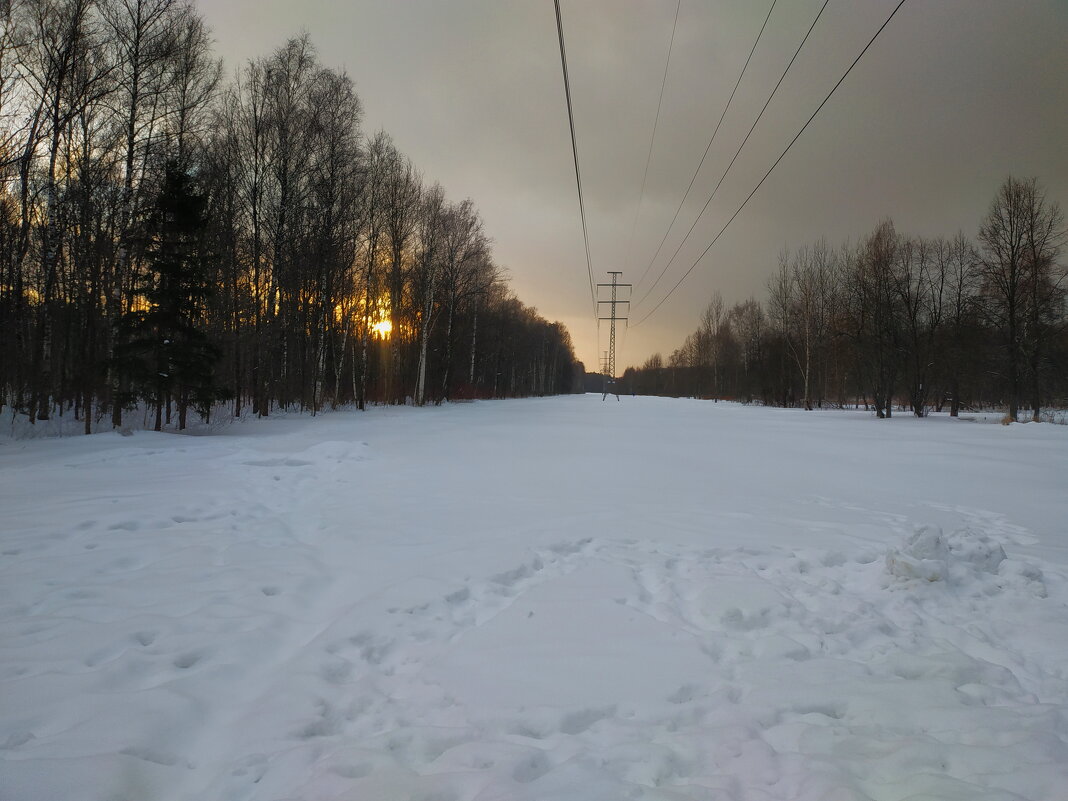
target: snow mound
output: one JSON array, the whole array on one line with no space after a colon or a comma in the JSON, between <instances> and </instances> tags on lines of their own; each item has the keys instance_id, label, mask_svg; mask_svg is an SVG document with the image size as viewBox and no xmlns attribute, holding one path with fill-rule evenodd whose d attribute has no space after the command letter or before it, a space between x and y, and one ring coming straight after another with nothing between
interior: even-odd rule
<instances>
[{"instance_id":1,"label":"snow mound","mask_svg":"<svg viewBox=\"0 0 1068 801\"><path fill-rule=\"evenodd\" d=\"M921 526L908 538L902 549L893 549L886 554L886 566L891 575L904 579L923 579L929 581L945 580L948 573L949 549L941 530L937 527Z\"/></svg>"},{"instance_id":2,"label":"snow mound","mask_svg":"<svg viewBox=\"0 0 1068 801\"><path fill-rule=\"evenodd\" d=\"M1006 558L1005 551L1000 543L983 533L969 528L962 528L950 536L948 544L953 562L966 566L976 572L995 574L999 572L999 567Z\"/></svg>"},{"instance_id":3,"label":"snow mound","mask_svg":"<svg viewBox=\"0 0 1068 801\"><path fill-rule=\"evenodd\" d=\"M981 532L968 528L959 529L946 537L938 526L919 526L900 548L889 551L886 557L886 566L891 575L901 579L912 580L917 579L931 582L952 580L966 581L980 574L998 574L1000 565L1007 559L1001 544Z\"/></svg>"},{"instance_id":4,"label":"snow mound","mask_svg":"<svg viewBox=\"0 0 1068 801\"><path fill-rule=\"evenodd\" d=\"M999 565L998 574L1003 583L1002 586L1012 586L1021 591L1039 598L1047 598L1048 594L1042 570L1036 565L1028 562L1012 559L1006 559Z\"/></svg>"}]
</instances>

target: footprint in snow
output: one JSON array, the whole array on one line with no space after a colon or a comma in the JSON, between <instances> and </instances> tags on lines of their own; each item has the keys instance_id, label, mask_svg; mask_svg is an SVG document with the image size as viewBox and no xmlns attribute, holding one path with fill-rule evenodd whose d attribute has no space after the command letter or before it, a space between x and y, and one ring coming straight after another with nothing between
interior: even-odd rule
<instances>
[{"instance_id":1,"label":"footprint in snow","mask_svg":"<svg viewBox=\"0 0 1068 801\"><path fill-rule=\"evenodd\" d=\"M371 774L373 768L370 763L356 763L354 764L345 764L337 765L332 768L332 772L341 777L352 780L361 779Z\"/></svg>"},{"instance_id":2,"label":"footprint in snow","mask_svg":"<svg viewBox=\"0 0 1068 801\"><path fill-rule=\"evenodd\" d=\"M542 740L548 737L552 732L550 727L538 724L531 721L521 721L508 728L508 733L514 735L537 740Z\"/></svg>"},{"instance_id":3,"label":"footprint in snow","mask_svg":"<svg viewBox=\"0 0 1068 801\"><path fill-rule=\"evenodd\" d=\"M342 658L338 658L325 663L321 669L321 674L324 680L332 684L338 685L350 683L354 674L355 666L349 660Z\"/></svg>"},{"instance_id":4,"label":"footprint in snow","mask_svg":"<svg viewBox=\"0 0 1068 801\"><path fill-rule=\"evenodd\" d=\"M143 567L143 563L139 560L130 556L126 556L115 560L106 566L111 572L120 571L124 572L133 569ZM101 573L106 571L97 571Z\"/></svg>"},{"instance_id":5,"label":"footprint in snow","mask_svg":"<svg viewBox=\"0 0 1068 801\"><path fill-rule=\"evenodd\" d=\"M675 704L687 704L694 700L701 689L695 685L687 684L680 687L667 698L668 702Z\"/></svg>"},{"instance_id":6,"label":"footprint in snow","mask_svg":"<svg viewBox=\"0 0 1068 801\"><path fill-rule=\"evenodd\" d=\"M231 771L232 776L240 778L249 778L252 783L258 783L266 773L268 760L265 754L256 753L243 758L237 763Z\"/></svg>"},{"instance_id":7,"label":"footprint in snow","mask_svg":"<svg viewBox=\"0 0 1068 801\"><path fill-rule=\"evenodd\" d=\"M4 743L0 744L0 750L13 750L22 746L37 738L32 732L26 731L16 731L9 735L8 739Z\"/></svg>"},{"instance_id":8,"label":"footprint in snow","mask_svg":"<svg viewBox=\"0 0 1068 801\"><path fill-rule=\"evenodd\" d=\"M793 713L802 716L813 714L822 716L832 720L841 720L845 715L848 708L844 702L829 702L823 703L819 703L793 706Z\"/></svg>"},{"instance_id":9,"label":"footprint in snow","mask_svg":"<svg viewBox=\"0 0 1068 801\"><path fill-rule=\"evenodd\" d=\"M615 706L606 708L587 708L565 715L560 724L560 731L565 734L572 735L582 734L598 722L615 715Z\"/></svg>"},{"instance_id":10,"label":"footprint in snow","mask_svg":"<svg viewBox=\"0 0 1068 801\"><path fill-rule=\"evenodd\" d=\"M524 759L513 769L512 775L516 782L527 784L535 781L550 771L552 766L546 754L540 750Z\"/></svg>"},{"instance_id":11,"label":"footprint in snow","mask_svg":"<svg viewBox=\"0 0 1068 801\"><path fill-rule=\"evenodd\" d=\"M275 458L271 459L255 460L243 462L246 466L269 467L300 467L309 466L315 463L305 460L290 458Z\"/></svg>"},{"instance_id":12,"label":"footprint in snow","mask_svg":"<svg viewBox=\"0 0 1068 801\"><path fill-rule=\"evenodd\" d=\"M513 587L521 581L530 578L544 568L544 564L540 558L536 557L529 563L525 563L514 569L493 576L489 579L493 583L509 588Z\"/></svg>"},{"instance_id":13,"label":"footprint in snow","mask_svg":"<svg viewBox=\"0 0 1068 801\"><path fill-rule=\"evenodd\" d=\"M587 551L593 542L592 538L586 538L573 542L562 542L549 546L549 550L553 553L562 556L568 556Z\"/></svg>"},{"instance_id":14,"label":"footprint in snow","mask_svg":"<svg viewBox=\"0 0 1068 801\"><path fill-rule=\"evenodd\" d=\"M189 669L200 663L207 654L203 651L195 650L187 652L176 657L172 663L174 667L183 670Z\"/></svg>"},{"instance_id":15,"label":"footprint in snow","mask_svg":"<svg viewBox=\"0 0 1068 801\"><path fill-rule=\"evenodd\" d=\"M140 746L132 746L119 751L120 754L133 757L148 762L168 767L176 766L179 760L177 756L168 752L158 750ZM193 767L187 764L186 767Z\"/></svg>"}]
</instances>

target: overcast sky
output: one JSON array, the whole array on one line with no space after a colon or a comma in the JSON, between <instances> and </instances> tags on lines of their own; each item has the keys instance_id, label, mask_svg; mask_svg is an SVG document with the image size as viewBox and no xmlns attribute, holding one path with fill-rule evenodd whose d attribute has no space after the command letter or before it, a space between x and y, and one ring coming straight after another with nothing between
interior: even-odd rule
<instances>
[{"instance_id":1,"label":"overcast sky","mask_svg":"<svg viewBox=\"0 0 1068 801\"><path fill-rule=\"evenodd\" d=\"M888 216L901 232L930 235L974 234L998 186L1007 175L1037 176L1051 198L1068 207L1068 0L909 0L786 157L683 285L650 319L620 336L619 371L660 350L666 357L695 328L702 309L717 289L728 304L754 296L762 300L780 251L826 237L832 244L861 237ZM549 319L566 323L587 369L596 370L608 336L593 321L552 0L196 0L213 32L229 73L306 29L325 64L348 71L364 104L366 133L384 128L430 181L440 181L452 199L473 198L518 296ZM683 0L644 199L634 224L677 0L561 0L595 281L607 281L606 270L625 270L622 280L638 283L665 232L742 68L772 0ZM697 228L653 293L632 311L632 324L645 315L704 250L896 5L897 0L831 0L807 44ZM780 0L691 194L662 253L634 293L642 298L708 197L821 5L823 0Z\"/></svg>"}]
</instances>

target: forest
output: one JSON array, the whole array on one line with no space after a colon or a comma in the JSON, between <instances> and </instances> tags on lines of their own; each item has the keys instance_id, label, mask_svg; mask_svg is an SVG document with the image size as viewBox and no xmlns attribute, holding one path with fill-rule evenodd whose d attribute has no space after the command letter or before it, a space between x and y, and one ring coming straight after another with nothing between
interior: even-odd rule
<instances>
[{"instance_id":1,"label":"forest","mask_svg":"<svg viewBox=\"0 0 1068 801\"><path fill-rule=\"evenodd\" d=\"M348 74L322 66L307 36L295 37L270 54L240 66L229 80L202 17L184 0L12 0L1 5L0 58L0 407L34 422L65 414L84 422L85 433L122 426L129 411L143 408L156 429L187 426L190 412L268 415L275 408L317 411L326 407L567 393L582 374L565 327L548 322L512 294L474 202L452 200L397 149L387 132L364 133L362 105Z\"/></svg>"},{"instance_id":2,"label":"forest","mask_svg":"<svg viewBox=\"0 0 1068 801\"><path fill-rule=\"evenodd\" d=\"M957 416L962 409L1000 409L1013 422L1026 412L1033 421L1044 420L1042 409L1068 409L1068 320L1065 266L1060 262L1067 236L1061 205L1049 199L1038 180L1008 177L998 189L974 239L960 233L951 238L927 238L900 233L888 219L856 243L832 247L824 240L782 252L763 303L753 298L727 307L717 292L708 303L697 328L666 360L659 353L623 375L621 391L643 394L724 398L809 409L858 405L890 418L895 408L922 417L932 409Z\"/></svg>"}]
</instances>

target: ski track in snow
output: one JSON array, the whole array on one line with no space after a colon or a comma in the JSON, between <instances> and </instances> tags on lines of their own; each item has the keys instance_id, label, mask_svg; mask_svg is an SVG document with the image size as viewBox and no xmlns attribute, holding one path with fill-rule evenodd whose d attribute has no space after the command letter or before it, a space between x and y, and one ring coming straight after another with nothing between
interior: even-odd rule
<instances>
[{"instance_id":1,"label":"ski track in snow","mask_svg":"<svg viewBox=\"0 0 1068 801\"><path fill-rule=\"evenodd\" d=\"M521 486L507 503L544 513L478 519L447 501L464 481L409 472L417 439L395 434L396 455L355 439L302 440L298 432L274 438L184 440L150 435L119 443L45 443L57 455L26 463L30 482L60 469L64 487L44 511L7 492L0 572L0 799L411 799L415 801L488 801L492 799L857 799L1055 799L1068 784L1068 570L1021 552L1043 539L1002 512L933 499L905 504L890 491L863 501L810 493L763 516L789 532L723 545L693 529L701 504L662 516L664 534L691 529L690 537L642 537L581 500L527 498ZM397 511L411 478L423 475L429 498L457 520ZM714 530L760 531L762 512L741 507L715 519ZM394 422L384 415L364 425L330 420L330 435L363 437ZM943 562L930 561L921 526L934 518L955 522L937 541ZM478 422L468 419L449 432L436 471L457 469L449 453ZM479 407L498 425L524 426L514 404ZM19 457L0 452L5 478L19 468ZM573 414L591 406L581 398L557 402ZM537 431L522 447L536 454Z\"/></svg>"}]
</instances>

